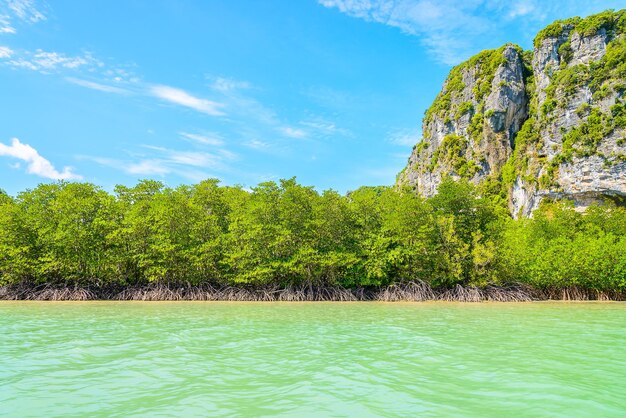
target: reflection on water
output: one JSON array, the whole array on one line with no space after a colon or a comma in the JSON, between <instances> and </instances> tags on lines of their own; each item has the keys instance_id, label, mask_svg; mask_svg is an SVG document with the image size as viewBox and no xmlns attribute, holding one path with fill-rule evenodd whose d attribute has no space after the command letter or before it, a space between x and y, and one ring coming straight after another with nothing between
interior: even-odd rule
<instances>
[{"instance_id":1,"label":"reflection on water","mask_svg":"<svg viewBox=\"0 0 626 418\"><path fill-rule=\"evenodd\" d=\"M1 302L0 307L0 415L17 416L214 416L218 415L257 416L417 416L626 416L626 304L572 304L558 303L512 304L244 303L141 303L125 302L51 303Z\"/></svg>"}]
</instances>

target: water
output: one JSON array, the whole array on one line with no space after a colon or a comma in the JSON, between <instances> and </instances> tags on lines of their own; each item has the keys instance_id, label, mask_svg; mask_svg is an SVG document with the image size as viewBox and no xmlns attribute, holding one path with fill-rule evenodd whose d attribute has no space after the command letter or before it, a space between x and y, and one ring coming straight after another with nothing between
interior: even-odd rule
<instances>
[{"instance_id":1,"label":"water","mask_svg":"<svg viewBox=\"0 0 626 418\"><path fill-rule=\"evenodd\" d=\"M390 304L368 303L168 303L98 302L46 303L0 302L0 415L25 416L245 416L540 416L545 417L626 416L626 303L453 304L438 303Z\"/></svg>"}]
</instances>

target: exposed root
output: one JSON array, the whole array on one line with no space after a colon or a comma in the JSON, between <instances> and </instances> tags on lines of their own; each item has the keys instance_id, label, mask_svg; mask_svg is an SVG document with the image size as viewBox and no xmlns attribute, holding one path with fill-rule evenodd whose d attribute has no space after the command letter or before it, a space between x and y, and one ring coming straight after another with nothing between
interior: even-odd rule
<instances>
[{"instance_id":1,"label":"exposed root","mask_svg":"<svg viewBox=\"0 0 626 418\"><path fill-rule=\"evenodd\" d=\"M626 300L626 292L612 291L602 291L590 289L586 289L574 286L563 288L552 288L537 290L535 291L537 299L546 300L579 301L595 300L600 301L621 301Z\"/></svg>"},{"instance_id":2,"label":"exposed root","mask_svg":"<svg viewBox=\"0 0 626 418\"><path fill-rule=\"evenodd\" d=\"M485 287L483 293L487 301L502 302L529 302L535 300L531 289L522 287L521 286L504 288L490 285Z\"/></svg>"},{"instance_id":3,"label":"exposed root","mask_svg":"<svg viewBox=\"0 0 626 418\"><path fill-rule=\"evenodd\" d=\"M525 286L504 287L489 285L482 288L457 285L449 289L433 289L428 283L417 280L374 289L363 288L349 289L338 286L317 286L310 284L295 285L284 287L275 286L255 287L216 286L209 284L200 285L157 283L141 286L117 287L92 287L37 285L30 283L23 283L7 286L0 286L0 300L44 300L53 301L78 300L177 301L181 300L196 301L274 301L294 302L317 301L382 301L386 302L409 301L413 302L435 300L461 302L526 302L536 300L597 300L601 301L618 300L626 300L626 292L604 292L573 287L558 289L536 289Z\"/></svg>"},{"instance_id":4,"label":"exposed root","mask_svg":"<svg viewBox=\"0 0 626 418\"><path fill-rule=\"evenodd\" d=\"M485 299L482 294L481 290L474 287L465 287L457 285L453 288L445 291L439 295L439 300L447 301L470 302L479 302Z\"/></svg>"},{"instance_id":5,"label":"exposed root","mask_svg":"<svg viewBox=\"0 0 626 418\"><path fill-rule=\"evenodd\" d=\"M78 287L55 287L47 285L32 288L21 286L15 289L9 288L4 288L4 291L0 291L0 299L17 300L34 300L57 301L68 301L72 300L77 301L95 300L99 298L97 294L89 289Z\"/></svg>"},{"instance_id":6,"label":"exposed root","mask_svg":"<svg viewBox=\"0 0 626 418\"><path fill-rule=\"evenodd\" d=\"M382 289L377 293L376 300L389 302L398 301L423 301L436 299L436 295L430 285L422 281L417 281L413 282L396 284Z\"/></svg>"}]
</instances>

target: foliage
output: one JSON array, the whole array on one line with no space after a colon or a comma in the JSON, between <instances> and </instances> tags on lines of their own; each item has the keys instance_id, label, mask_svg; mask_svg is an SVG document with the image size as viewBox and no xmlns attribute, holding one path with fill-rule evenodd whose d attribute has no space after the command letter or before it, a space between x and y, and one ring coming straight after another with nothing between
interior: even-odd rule
<instances>
[{"instance_id":1,"label":"foliage","mask_svg":"<svg viewBox=\"0 0 626 418\"><path fill-rule=\"evenodd\" d=\"M480 114L484 106L484 99L491 93L492 84L497 68L506 62L503 52L508 45L496 49L483 51L453 68L450 72L442 90L436 98L431 106L425 113L424 121L427 125L435 116L444 119L453 117L457 119L466 113L475 110ZM464 74L471 72L475 82L472 92L473 100L455 104L462 93L468 87L463 83ZM517 50L521 53L521 48L514 46Z\"/></svg>"},{"instance_id":2,"label":"foliage","mask_svg":"<svg viewBox=\"0 0 626 418\"><path fill-rule=\"evenodd\" d=\"M462 136L452 134L444 137L441 143L431 156L431 160L428 169L432 171L437 165L442 164L449 165L452 170L459 176L467 179L471 178L480 170L480 166L473 160L465 157L468 146L468 139Z\"/></svg>"},{"instance_id":3,"label":"foliage","mask_svg":"<svg viewBox=\"0 0 626 418\"><path fill-rule=\"evenodd\" d=\"M457 110L456 117L457 119L461 117L466 113L471 112L474 110L473 103L469 101L460 104Z\"/></svg>"},{"instance_id":4,"label":"foliage","mask_svg":"<svg viewBox=\"0 0 626 418\"><path fill-rule=\"evenodd\" d=\"M613 291L626 289L626 211L621 208L609 207L591 207L585 215L575 211L572 207L562 204L548 203L535 213L534 218L513 223L505 232L499 251L503 281L521 281L537 288L550 289L560 289L573 286L598 291Z\"/></svg>"},{"instance_id":5,"label":"foliage","mask_svg":"<svg viewBox=\"0 0 626 418\"><path fill-rule=\"evenodd\" d=\"M608 10L585 18L575 17L557 21L549 25L538 33L534 40L534 48L539 47L544 40L550 38L556 38L569 32L569 34L576 32L585 37L596 35L602 29L611 32L622 33L626 28L626 13L622 10L616 12L612 10Z\"/></svg>"},{"instance_id":6,"label":"foliage","mask_svg":"<svg viewBox=\"0 0 626 418\"><path fill-rule=\"evenodd\" d=\"M495 181L477 190L471 183L444 178L435 197L423 199L410 190L366 186L344 195L331 190L320 193L310 187L300 185L293 179L259 184L249 192L239 187L220 186L217 180L209 179L195 185L170 188L156 181L142 181L133 187L118 186L112 195L89 183L45 183L14 198L0 192L0 284L28 282L89 286L139 285L155 282L245 286L267 285L284 287L296 285L367 287L422 280L436 287L522 283L545 289L577 286L600 291L625 289L626 281L626 210L610 205L591 208L585 216L565 205L547 204L532 219L510 220L499 183Z\"/></svg>"},{"instance_id":7,"label":"foliage","mask_svg":"<svg viewBox=\"0 0 626 418\"><path fill-rule=\"evenodd\" d=\"M546 102L551 109L544 109L544 114L549 113L556 105L556 97L566 98L577 92L580 87L588 85L593 94L594 100L600 100L606 97L619 86L611 86L605 83L610 80L618 80L626 77L626 40L623 36L626 30L626 11L614 12L610 10L581 20L577 18L572 20L556 22L547 28L561 27L566 22L576 22L569 34L567 40L559 46L558 51L561 61L561 68L554 74L550 85L546 89L547 98ZM607 45L606 54L599 60L589 64L565 65L572 59L572 53L570 41L573 33L577 32L583 36L590 36L596 33L601 28L613 32Z\"/></svg>"},{"instance_id":8,"label":"foliage","mask_svg":"<svg viewBox=\"0 0 626 418\"><path fill-rule=\"evenodd\" d=\"M556 38L560 36L563 32L565 27L572 27L581 20L578 16L564 20L559 20L554 22L538 32L533 42L535 48L539 47L545 39L552 38Z\"/></svg>"},{"instance_id":9,"label":"foliage","mask_svg":"<svg viewBox=\"0 0 626 418\"><path fill-rule=\"evenodd\" d=\"M167 187L159 181L143 180L133 187L117 186L113 195L92 184L63 182L41 185L12 197L0 190L0 285L28 283L86 286L123 286L162 283L247 287L264 286L309 286L378 287L421 280L435 287L524 284L540 289L555 290L574 286L600 292L626 290L626 209L611 202L592 207L583 215L567 203L546 202L530 219L511 220L507 207L508 190L520 175L527 183L552 188L559 165L574 158L595 155L602 140L610 135L626 133L626 105L622 97L626 75L626 11L608 11L584 19L574 18L553 23L537 34L535 48L548 38L558 38L559 68L550 68L551 80L541 107L535 89L531 65L532 52L515 47L522 58L530 114L515 137L513 154L501 170L474 186L468 181L482 168L468 150L470 140L477 144L483 136L484 120L494 115L485 105L496 71L505 61L504 48L484 51L452 69L441 92L424 115L425 126L436 118L448 123L470 114L467 136L446 135L430 157L429 170L445 163L460 181L444 176L435 196L425 200L406 188L362 187L345 195L329 190L322 193L297 183L295 178L262 183L248 191L240 187L221 186L215 178L191 186ZM540 139L554 111L584 87L589 89L593 99L574 110L582 122L564 133L562 152L547 163ZM571 35L591 36L603 30L609 35L605 56L591 63L572 65ZM614 94L618 97L608 113L595 103ZM424 140L415 147L419 155L431 147L426 130ZM471 95L463 80L473 79ZM623 146L626 135L617 141Z\"/></svg>"},{"instance_id":10,"label":"foliage","mask_svg":"<svg viewBox=\"0 0 626 418\"><path fill-rule=\"evenodd\" d=\"M611 116L602 112L597 108L592 108L589 115L584 122L572 129L564 136L562 158L562 162L570 161L573 155L580 157L590 156L596 154L598 146L602 140L613 132L614 128L614 122Z\"/></svg>"},{"instance_id":11,"label":"foliage","mask_svg":"<svg viewBox=\"0 0 626 418\"><path fill-rule=\"evenodd\" d=\"M535 40L536 49L546 38L554 38L554 46L558 48L560 67L547 66L546 71L550 78L550 84L544 89L545 97L542 103L533 95L534 89L530 82L526 85L530 100L529 117L516 137L514 153L502 170L502 180L509 188L520 175L527 183L545 189L558 189L558 169L561 164L571 162L574 157L582 158L597 155L603 158L608 165L620 159L620 155L603 156L598 150L602 141L610 136L623 134L626 126L622 98L623 80L626 76L626 10L615 11L610 10L582 19L577 17L553 23L540 32ZM585 63L571 63L574 54L571 41L575 33L583 37L592 36L602 31L606 34L606 52L600 59ZM563 126L558 127L563 137L561 150L556 144L551 149L559 152L552 158L547 158L546 150L542 150L544 143L540 138L555 135L549 128L555 126L557 116L570 111L571 103L580 103L581 96L587 90L591 95L591 100L584 101L576 107L575 112L581 122L570 128ZM606 113L607 102L615 97L615 104Z\"/></svg>"}]
</instances>

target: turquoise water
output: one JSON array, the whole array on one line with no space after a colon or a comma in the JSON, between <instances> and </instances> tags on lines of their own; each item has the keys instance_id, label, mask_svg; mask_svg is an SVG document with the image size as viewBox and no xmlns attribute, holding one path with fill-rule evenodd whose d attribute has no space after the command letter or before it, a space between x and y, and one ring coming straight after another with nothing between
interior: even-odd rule
<instances>
[{"instance_id":1,"label":"turquoise water","mask_svg":"<svg viewBox=\"0 0 626 418\"><path fill-rule=\"evenodd\" d=\"M481 416L603 417L626 416L626 303L531 303L527 304L367 303L197 303L71 302L67 303L25 302L0 302L0 416L146 416Z\"/></svg>"}]
</instances>

